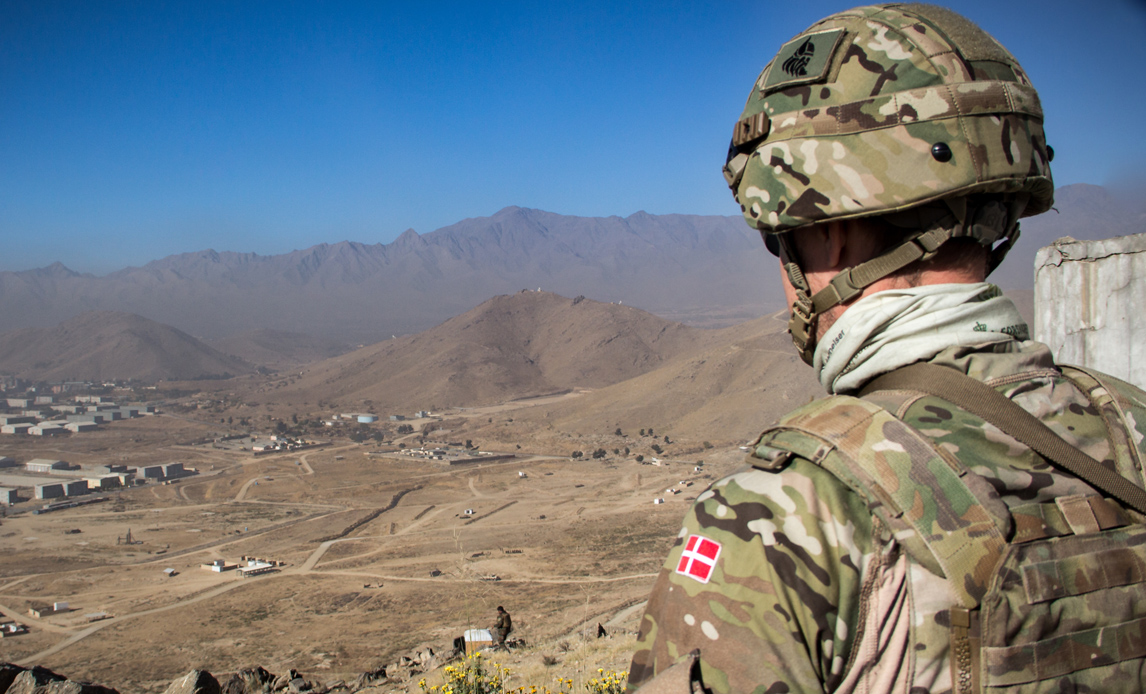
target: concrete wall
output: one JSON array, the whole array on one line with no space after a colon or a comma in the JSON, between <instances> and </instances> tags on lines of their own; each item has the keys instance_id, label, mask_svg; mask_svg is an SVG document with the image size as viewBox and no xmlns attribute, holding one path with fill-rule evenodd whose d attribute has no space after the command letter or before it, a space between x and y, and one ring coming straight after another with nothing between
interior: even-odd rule
<instances>
[{"instance_id":1,"label":"concrete wall","mask_svg":"<svg viewBox=\"0 0 1146 694\"><path fill-rule=\"evenodd\" d=\"M1077 241L1067 237L1039 250L1035 264L1035 338L1050 345L1058 362L1092 367L1129 382L1141 388L1146 388L1146 233L1095 241Z\"/></svg>"},{"instance_id":2,"label":"concrete wall","mask_svg":"<svg viewBox=\"0 0 1146 694\"><path fill-rule=\"evenodd\" d=\"M59 483L52 484L38 485L34 487L35 498L40 500L63 497L65 493L63 484Z\"/></svg>"}]
</instances>

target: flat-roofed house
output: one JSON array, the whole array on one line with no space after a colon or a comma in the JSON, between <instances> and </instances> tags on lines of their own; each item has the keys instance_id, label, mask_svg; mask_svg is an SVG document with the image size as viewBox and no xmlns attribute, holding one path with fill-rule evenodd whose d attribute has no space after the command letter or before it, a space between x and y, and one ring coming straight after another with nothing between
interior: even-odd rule
<instances>
[{"instance_id":1,"label":"flat-roofed house","mask_svg":"<svg viewBox=\"0 0 1146 694\"><path fill-rule=\"evenodd\" d=\"M35 499L39 500L43 500L55 498L59 498L65 496L65 491L63 483L52 483L48 484L35 485L34 490Z\"/></svg>"},{"instance_id":2,"label":"flat-roofed house","mask_svg":"<svg viewBox=\"0 0 1146 694\"><path fill-rule=\"evenodd\" d=\"M42 459L37 458L27 462L24 467L28 472L41 473L51 473L55 470L65 470L70 468L68 463L60 460Z\"/></svg>"},{"instance_id":3,"label":"flat-roofed house","mask_svg":"<svg viewBox=\"0 0 1146 694\"><path fill-rule=\"evenodd\" d=\"M137 471L137 476L146 479L160 479L164 477L164 473L163 466L159 465L151 465L138 468Z\"/></svg>"},{"instance_id":4,"label":"flat-roofed house","mask_svg":"<svg viewBox=\"0 0 1146 694\"><path fill-rule=\"evenodd\" d=\"M67 433L68 430L58 423L52 422L46 422L29 428L27 433L33 436L52 436Z\"/></svg>"}]
</instances>

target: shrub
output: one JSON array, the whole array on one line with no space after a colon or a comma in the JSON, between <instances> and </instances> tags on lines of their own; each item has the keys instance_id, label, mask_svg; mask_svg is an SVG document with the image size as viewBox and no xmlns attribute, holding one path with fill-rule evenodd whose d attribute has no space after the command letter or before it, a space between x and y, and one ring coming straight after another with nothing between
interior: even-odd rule
<instances>
[{"instance_id":1,"label":"shrub","mask_svg":"<svg viewBox=\"0 0 1146 694\"><path fill-rule=\"evenodd\" d=\"M627 678L627 672L623 671L607 671L603 669L598 669L598 677L590 679L585 685L585 689L591 694L623 694L626 688Z\"/></svg>"},{"instance_id":2,"label":"shrub","mask_svg":"<svg viewBox=\"0 0 1146 694\"><path fill-rule=\"evenodd\" d=\"M505 684L510 674L510 669L493 662L486 662L481 652L476 652L466 657L458 666L450 665L443 668L446 680L442 685L428 686L425 679L421 679L418 683L420 689L426 694L434 693L449 694L502 694L506 691Z\"/></svg>"}]
</instances>

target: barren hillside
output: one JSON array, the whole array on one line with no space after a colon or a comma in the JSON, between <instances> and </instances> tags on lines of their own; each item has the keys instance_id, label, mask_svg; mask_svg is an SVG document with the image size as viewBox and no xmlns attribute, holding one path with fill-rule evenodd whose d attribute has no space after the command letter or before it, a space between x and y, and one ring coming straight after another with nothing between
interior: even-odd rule
<instances>
[{"instance_id":1,"label":"barren hillside","mask_svg":"<svg viewBox=\"0 0 1146 694\"><path fill-rule=\"evenodd\" d=\"M232 336L208 341L211 346L226 354L233 355L253 364L274 369L310 363L337 356L350 351L351 346L339 340L311 335L262 328Z\"/></svg>"},{"instance_id":2,"label":"barren hillside","mask_svg":"<svg viewBox=\"0 0 1146 694\"><path fill-rule=\"evenodd\" d=\"M472 432L484 441L517 440L531 432L546 430L579 435L608 434L619 428L631 435L644 428L653 428L660 434L698 442L744 443L789 410L824 394L811 369L800 361L779 318L770 316L709 334L703 344L656 369L581 396L514 412L511 426L487 425ZM609 437L596 444L609 448L625 444Z\"/></svg>"},{"instance_id":3,"label":"barren hillside","mask_svg":"<svg viewBox=\"0 0 1146 694\"><path fill-rule=\"evenodd\" d=\"M704 345L714 332L684 326L631 307L563 297L547 292L526 291L493 298L472 310L421 333L384 341L310 366L290 385L275 390L275 399L290 401L329 401L348 406L366 403L381 410L472 406L580 388L597 388L616 383L655 369L675 357Z\"/></svg>"},{"instance_id":4,"label":"barren hillside","mask_svg":"<svg viewBox=\"0 0 1146 694\"><path fill-rule=\"evenodd\" d=\"M27 328L0 333L0 373L14 374L26 378L52 380L94 380L131 379L146 381L191 379L237 375L250 371L252 367L242 359L225 354L174 328L131 314L108 311L87 312L51 328Z\"/></svg>"}]
</instances>

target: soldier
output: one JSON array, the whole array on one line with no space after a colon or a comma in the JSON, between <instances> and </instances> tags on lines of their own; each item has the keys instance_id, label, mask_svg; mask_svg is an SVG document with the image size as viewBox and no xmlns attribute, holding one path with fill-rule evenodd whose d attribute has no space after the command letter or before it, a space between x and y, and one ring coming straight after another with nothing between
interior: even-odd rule
<instances>
[{"instance_id":1,"label":"soldier","mask_svg":"<svg viewBox=\"0 0 1146 694\"><path fill-rule=\"evenodd\" d=\"M498 606L497 611L495 624L493 628L494 648L504 647L504 643L508 635L512 630L512 621L509 613L505 611L504 606Z\"/></svg>"},{"instance_id":2,"label":"soldier","mask_svg":"<svg viewBox=\"0 0 1146 694\"><path fill-rule=\"evenodd\" d=\"M780 259L794 345L831 395L793 412L757 440L746 468L711 485L692 507L650 597L631 668L630 689L694 691L699 684L715 693L1058 691L1146 692L1146 479L1146 393L1101 373L1056 365L1047 347L1034 341L1013 303L984 280L1018 236L1018 220L1051 208L1053 188L1038 96L1015 58L980 28L950 10L926 5L882 5L832 14L784 45L755 82L735 131L723 173L746 218Z\"/></svg>"}]
</instances>

